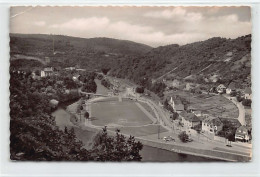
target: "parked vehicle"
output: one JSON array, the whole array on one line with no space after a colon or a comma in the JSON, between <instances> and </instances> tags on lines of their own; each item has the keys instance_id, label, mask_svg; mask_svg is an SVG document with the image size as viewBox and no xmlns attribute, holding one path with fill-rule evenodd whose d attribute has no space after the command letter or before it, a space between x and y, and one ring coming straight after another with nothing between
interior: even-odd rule
<instances>
[{"instance_id":1,"label":"parked vehicle","mask_svg":"<svg viewBox=\"0 0 260 177\"><path fill-rule=\"evenodd\" d=\"M170 141L174 141L175 143L175 139L171 136L166 136L168 137L164 137L163 140L167 142Z\"/></svg>"}]
</instances>

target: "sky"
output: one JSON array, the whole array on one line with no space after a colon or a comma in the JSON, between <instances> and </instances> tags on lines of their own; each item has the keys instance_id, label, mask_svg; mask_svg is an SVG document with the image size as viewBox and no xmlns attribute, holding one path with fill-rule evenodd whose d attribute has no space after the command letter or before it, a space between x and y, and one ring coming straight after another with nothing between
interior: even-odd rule
<instances>
[{"instance_id":1,"label":"sky","mask_svg":"<svg viewBox=\"0 0 260 177\"><path fill-rule=\"evenodd\" d=\"M243 6L239 7L232 6L230 7L220 7L216 6L208 7L187 6L153 7L114 7L110 6L106 7L51 7L49 6L45 7L37 6L33 7L29 6L25 7L18 6L10 8L10 33L37 34L50 34L65 35L85 38L104 37L128 40L144 44L155 47L172 44L177 44L182 45L198 41L202 41L214 37L236 38L244 35L251 34L251 12L250 7Z\"/></svg>"}]
</instances>

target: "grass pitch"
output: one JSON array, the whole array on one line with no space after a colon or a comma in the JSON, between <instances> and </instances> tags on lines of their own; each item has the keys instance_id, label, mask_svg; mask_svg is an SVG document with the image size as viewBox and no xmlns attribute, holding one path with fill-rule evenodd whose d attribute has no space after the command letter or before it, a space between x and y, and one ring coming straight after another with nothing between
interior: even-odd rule
<instances>
[{"instance_id":1,"label":"grass pitch","mask_svg":"<svg viewBox=\"0 0 260 177\"><path fill-rule=\"evenodd\" d=\"M109 126L113 125L118 126L118 125L129 126L138 126L145 125L153 123L152 122L145 114L135 103L134 101L126 101L124 100L123 102L115 101L106 101L93 103L91 106L91 111L92 123L93 125L102 126L108 125Z\"/></svg>"}]
</instances>

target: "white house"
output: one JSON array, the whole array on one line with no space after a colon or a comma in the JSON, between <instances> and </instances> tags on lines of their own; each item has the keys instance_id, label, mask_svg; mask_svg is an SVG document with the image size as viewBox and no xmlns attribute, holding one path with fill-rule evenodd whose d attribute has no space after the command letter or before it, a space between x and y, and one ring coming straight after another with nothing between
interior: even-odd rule
<instances>
[{"instance_id":1,"label":"white house","mask_svg":"<svg viewBox=\"0 0 260 177\"><path fill-rule=\"evenodd\" d=\"M184 111L184 106L181 101L177 99L173 100L172 96L169 102L168 102L171 106L175 112L179 113L183 111Z\"/></svg>"},{"instance_id":2,"label":"white house","mask_svg":"<svg viewBox=\"0 0 260 177\"><path fill-rule=\"evenodd\" d=\"M73 81L78 81L78 80L80 76L78 73L77 75L75 75L72 77Z\"/></svg>"},{"instance_id":3,"label":"white house","mask_svg":"<svg viewBox=\"0 0 260 177\"><path fill-rule=\"evenodd\" d=\"M192 113L188 113L185 111L183 111L179 114L182 120L183 125L187 128L194 128L196 125L200 125L201 124L201 120L194 114Z\"/></svg>"},{"instance_id":4,"label":"white house","mask_svg":"<svg viewBox=\"0 0 260 177\"><path fill-rule=\"evenodd\" d=\"M196 86L196 84L192 83L187 83L185 89L186 90L188 91L195 88Z\"/></svg>"},{"instance_id":5,"label":"white house","mask_svg":"<svg viewBox=\"0 0 260 177\"><path fill-rule=\"evenodd\" d=\"M205 118L202 122L202 132L205 133L209 133L216 134L223 129L223 124L219 118L209 117Z\"/></svg>"},{"instance_id":6,"label":"white house","mask_svg":"<svg viewBox=\"0 0 260 177\"><path fill-rule=\"evenodd\" d=\"M235 83L233 82L231 82L226 90L227 95L228 94L232 94L231 93L236 91Z\"/></svg>"},{"instance_id":7,"label":"white house","mask_svg":"<svg viewBox=\"0 0 260 177\"><path fill-rule=\"evenodd\" d=\"M41 77L43 77L52 76L54 73L54 71L52 67L47 67L49 68L43 68L45 69L41 71Z\"/></svg>"},{"instance_id":8,"label":"white house","mask_svg":"<svg viewBox=\"0 0 260 177\"><path fill-rule=\"evenodd\" d=\"M224 93L226 91L226 87L222 84L220 84L216 89L218 93Z\"/></svg>"},{"instance_id":9,"label":"white house","mask_svg":"<svg viewBox=\"0 0 260 177\"><path fill-rule=\"evenodd\" d=\"M178 87L180 85L180 81L176 79L175 78L172 82L172 86L174 87Z\"/></svg>"},{"instance_id":10,"label":"white house","mask_svg":"<svg viewBox=\"0 0 260 177\"><path fill-rule=\"evenodd\" d=\"M240 126L236 131L235 136L235 141L237 141L248 142L250 138L249 135L247 127L243 125L244 126Z\"/></svg>"},{"instance_id":11,"label":"white house","mask_svg":"<svg viewBox=\"0 0 260 177\"><path fill-rule=\"evenodd\" d=\"M198 110L195 110L191 112L193 113L197 116L199 117L202 116L202 112Z\"/></svg>"},{"instance_id":12,"label":"white house","mask_svg":"<svg viewBox=\"0 0 260 177\"><path fill-rule=\"evenodd\" d=\"M74 67L68 67L64 69L67 70L72 70L70 71L77 69Z\"/></svg>"},{"instance_id":13,"label":"white house","mask_svg":"<svg viewBox=\"0 0 260 177\"><path fill-rule=\"evenodd\" d=\"M252 91L250 87L248 87L245 89L245 93L244 98L246 99L250 99L251 101L252 97Z\"/></svg>"}]
</instances>

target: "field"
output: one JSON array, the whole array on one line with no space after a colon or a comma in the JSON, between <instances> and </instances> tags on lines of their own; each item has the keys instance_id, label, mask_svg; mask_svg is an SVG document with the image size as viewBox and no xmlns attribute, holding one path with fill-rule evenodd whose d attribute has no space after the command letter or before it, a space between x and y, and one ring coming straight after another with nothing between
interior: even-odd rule
<instances>
[{"instance_id":1,"label":"field","mask_svg":"<svg viewBox=\"0 0 260 177\"><path fill-rule=\"evenodd\" d=\"M152 121L146 116L144 112L140 110L136 104L132 101L125 101L121 102L115 101L105 101L101 102L96 102L91 105L91 110L92 124L98 126L103 126L108 125L106 126L111 126L115 125L116 126L120 125L125 126L137 126L146 125L152 123Z\"/></svg>"},{"instance_id":2,"label":"field","mask_svg":"<svg viewBox=\"0 0 260 177\"><path fill-rule=\"evenodd\" d=\"M189 103L189 105L193 107L198 110L202 111L204 114L208 114L214 116L220 116L224 118L237 118L238 116L238 109L235 104L234 104L229 100L222 96L218 95L195 94L193 94L188 92L177 90L179 91L171 91L164 94L169 98L171 96L177 96L185 100Z\"/></svg>"}]
</instances>

